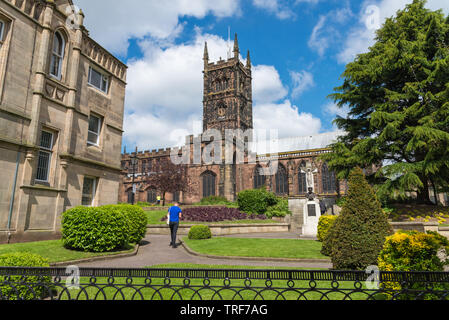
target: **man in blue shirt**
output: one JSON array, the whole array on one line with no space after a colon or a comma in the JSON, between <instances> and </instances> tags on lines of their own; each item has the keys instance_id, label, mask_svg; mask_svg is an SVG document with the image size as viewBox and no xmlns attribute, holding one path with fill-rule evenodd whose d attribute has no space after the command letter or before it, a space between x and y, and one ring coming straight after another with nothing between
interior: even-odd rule
<instances>
[{"instance_id":1,"label":"man in blue shirt","mask_svg":"<svg viewBox=\"0 0 449 320\"><path fill-rule=\"evenodd\" d=\"M171 235L171 241L170 246L172 246L172 248L177 248L176 239L177 235L177 231L179 227L179 221L182 217L182 211L178 203L175 203L174 206L170 207L168 211L169 219L169 224Z\"/></svg>"}]
</instances>

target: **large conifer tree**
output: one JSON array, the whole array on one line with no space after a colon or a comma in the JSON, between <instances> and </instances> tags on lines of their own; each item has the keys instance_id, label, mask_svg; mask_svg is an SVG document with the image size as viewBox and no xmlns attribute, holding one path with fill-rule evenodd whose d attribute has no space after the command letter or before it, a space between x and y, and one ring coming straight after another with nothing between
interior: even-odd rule
<instances>
[{"instance_id":1,"label":"large conifer tree","mask_svg":"<svg viewBox=\"0 0 449 320\"><path fill-rule=\"evenodd\" d=\"M429 188L447 191L449 179L449 19L440 11L431 11L425 8L426 0L415 0L403 10L398 11L395 17L389 18L377 32L376 42L367 53L361 54L351 63L347 65L343 75L344 83L330 96L341 107L348 106L350 110L347 118L338 117L335 121L336 125L348 133L332 146L333 152L322 157L337 174L339 178L347 178L352 167L384 164L383 168L370 178L378 184L378 196L395 194L405 198L407 192L416 191L418 195L418 201L422 203L430 203Z\"/></svg>"}]
</instances>

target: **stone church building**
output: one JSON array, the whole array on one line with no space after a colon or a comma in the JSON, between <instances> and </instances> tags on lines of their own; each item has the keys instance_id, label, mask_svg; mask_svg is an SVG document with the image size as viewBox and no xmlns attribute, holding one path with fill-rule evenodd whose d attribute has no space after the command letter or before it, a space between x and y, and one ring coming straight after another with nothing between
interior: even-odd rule
<instances>
[{"instance_id":1,"label":"stone church building","mask_svg":"<svg viewBox=\"0 0 449 320\"><path fill-rule=\"evenodd\" d=\"M330 151L328 146L338 138L338 133L328 133L320 135L282 139L278 141L276 150L270 150L269 154L255 154L256 161L248 161L251 151L245 150L243 163L236 161L220 163L190 163L187 168L189 191L165 195L167 201L178 201L184 204L198 203L202 198L215 195L225 197L233 202L239 192L248 189L264 187L280 196L301 197L306 194L308 185L306 172L313 172L313 181L308 183L314 185L314 192L330 204L334 202L337 195L345 192L347 183L337 181L334 173L330 171L326 164L319 160L319 156ZM203 129L204 133L214 129L222 133L222 157L225 153L226 137L225 131L229 129L240 129L244 132L253 128L252 75L251 61L249 51L244 65L239 59L239 46L236 34L232 58L210 63L207 42L204 51L204 86L203 109ZM119 195L119 202L135 202L140 201L154 203L160 192L146 180L159 161L169 158L173 149L163 149L133 153L123 153L122 158L122 166L123 172ZM277 162L279 170L271 175L261 174L261 168L265 168L273 161ZM209 144L199 137L189 136L186 143L193 146L198 138L202 151ZM234 161L239 147L233 142ZM196 148L190 148L190 159L192 159Z\"/></svg>"}]
</instances>

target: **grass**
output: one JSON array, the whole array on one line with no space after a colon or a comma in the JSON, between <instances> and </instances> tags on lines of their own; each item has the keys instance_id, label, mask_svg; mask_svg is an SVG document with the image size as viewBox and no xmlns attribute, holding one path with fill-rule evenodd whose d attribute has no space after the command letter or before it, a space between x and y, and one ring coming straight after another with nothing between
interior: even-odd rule
<instances>
[{"instance_id":1,"label":"grass","mask_svg":"<svg viewBox=\"0 0 449 320\"><path fill-rule=\"evenodd\" d=\"M134 278L130 284L125 278L115 278L113 284L108 284L108 278L97 278L94 285L87 287L85 291L77 290L67 291L73 299L79 294L79 299L84 300L87 292L90 299L97 295L97 299L136 300L184 300L266 300L318 300L322 299L343 300L346 294L351 292L347 299L362 300L367 299L367 293L352 292L355 288L353 281L339 281L340 292L328 292L332 285L330 281L316 281L316 290L310 290L309 280L294 281L291 289L287 280L273 280L268 288L266 280L253 280L247 289L245 279L231 279L229 289L224 286L224 279L211 279L207 287L204 286L204 279L191 278L187 283L182 279L173 278L168 280L162 274L161 278L152 278L150 282L142 278ZM238 270L242 269L251 270L289 270L293 268L241 266L182 264L166 264L147 267L153 269L217 269ZM89 277L81 278L80 284L89 284ZM63 293L61 300L69 299L67 293ZM362 289L367 288L362 282ZM62 288L58 288L58 292L62 292ZM378 299L384 298L378 295ZM294 270L301 270L299 267Z\"/></svg>"},{"instance_id":2,"label":"grass","mask_svg":"<svg viewBox=\"0 0 449 320\"><path fill-rule=\"evenodd\" d=\"M266 224L279 223L279 221L269 219L265 220L251 220L243 220L227 221L208 223L210 222L199 222L185 221L181 221L181 224L202 224L206 225L215 224ZM167 215L167 210L156 210L154 211L145 211L147 215L148 219L148 223L151 225L163 225L167 222L160 220Z\"/></svg>"},{"instance_id":3,"label":"grass","mask_svg":"<svg viewBox=\"0 0 449 320\"><path fill-rule=\"evenodd\" d=\"M48 259L49 263L53 263L69 261L115 254L120 253L130 252L134 249L134 245L129 245L120 251L101 253L95 253L70 250L63 247L62 240L53 240L49 241L44 241L24 243L8 244L4 244L0 245L0 254L19 252L26 252L36 254Z\"/></svg>"},{"instance_id":4,"label":"grass","mask_svg":"<svg viewBox=\"0 0 449 320\"><path fill-rule=\"evenodd\" d=\"M320 242L311 240L281 239L262 239L240 238L233 238L215 237L205 240L191 240L184 236L183 241L194 251L202 254L206 254L218 256L229 256L267 258L280 258L303 259L329 259L320 253L322 244Z\"/></svg>"}]
</instances>

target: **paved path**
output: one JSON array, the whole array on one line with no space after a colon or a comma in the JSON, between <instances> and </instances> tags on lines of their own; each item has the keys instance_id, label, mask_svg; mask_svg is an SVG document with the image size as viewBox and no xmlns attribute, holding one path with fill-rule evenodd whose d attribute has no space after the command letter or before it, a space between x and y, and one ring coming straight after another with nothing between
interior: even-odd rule
<instances>
[{"instance_id":1,"label":"paved path","mask_svg":"<svg viewBox=\"0 0 449 320\"><path fill-rule=\"evenodd\" d=\"M175 249L169 246L169 236L163 235L148 235L140 246L138 254L134 256L107 260L82 263L78 264L79 267L129 268L140 268L154 265L180 263L214 265L236 265L264 267L284 267L314 269L327 269L331 268L331 264L326 262L314 263L287 262L257 261L218 259L194 256L190 254L181 246ZM266 234L265 237L278 238L282 236L291 238L293 234ZM259 234L258 238L263 238L263 235Z\"/></svg>"}]
</instances>

